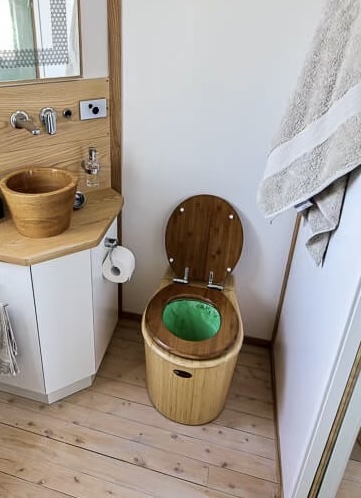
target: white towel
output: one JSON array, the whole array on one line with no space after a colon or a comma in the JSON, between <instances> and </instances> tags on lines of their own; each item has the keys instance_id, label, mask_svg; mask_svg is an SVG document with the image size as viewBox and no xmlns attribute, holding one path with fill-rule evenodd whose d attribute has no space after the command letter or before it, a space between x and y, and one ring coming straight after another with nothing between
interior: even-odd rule
<instances>
[{"instance_id":1,"label":"white towel","mask_svg":"<svg viewBox=\"0 0 361 498\"><path fill-rule=\"evenodd\" d=\"M361 164L361 0L327 0L321 21L297 84L296 89L273 145L269 156L265 173L258 192L258 201L266 217L272 217L291 207L296 207L302 212L310 231L307 246L317 265L323 262L331 232L338 226L347 180L347 174Z\"/></svg>"},{"instance_id":2,"label":"white towel","mask_svg":"<svg viewBox=\"0 0 361 498\"><path fill-rule=\"evenodd\" d=\"M6 308L7 304L5 303L0 303L0 375L16 375L20 371L15 358L17 354L17 347L14 336L12 328Z\"/></svg>"}]
</instances>

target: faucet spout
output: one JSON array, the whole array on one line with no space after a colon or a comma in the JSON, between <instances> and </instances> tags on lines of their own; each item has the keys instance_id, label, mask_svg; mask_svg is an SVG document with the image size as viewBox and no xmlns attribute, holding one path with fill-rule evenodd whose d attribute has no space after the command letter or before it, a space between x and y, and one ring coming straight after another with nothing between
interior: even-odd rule
<instances>
[{"instance_id":1,"label":"faucet spout","mask_svg":"<svg viewBox=\"0 0 361 498\"><path fill-rule=\"evenodd\" d=\"M27 130L29 132L33 135L35 135L35 136L40 134L40 129L37 127L35 125L30 119L27 113L26 113L22 111L17 111L11 116L10 120L11 124L14 128L23 129Z\"/></svg>"}]
</instances>

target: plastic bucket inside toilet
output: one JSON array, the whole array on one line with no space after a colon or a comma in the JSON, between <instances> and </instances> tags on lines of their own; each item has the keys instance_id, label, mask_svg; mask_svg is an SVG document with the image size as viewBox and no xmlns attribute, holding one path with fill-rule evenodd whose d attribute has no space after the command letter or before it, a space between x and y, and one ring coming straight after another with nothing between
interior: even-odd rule
<instances>
[{"instance_id":1,"label":"plastic bucket inside toilet","mask_svg":"<svg viewBox=\"0 0 361 498\"><path fill-rule=\"evenodd\" d=\"M162 317L164 324L171 333L184 340L191 341L200 341L208 339L216 335L220 329L221 321L221 316L217 309L212 305L203 301L192 299L180 299L172 301L165 306Z\"/></svg>"}]
</instances>

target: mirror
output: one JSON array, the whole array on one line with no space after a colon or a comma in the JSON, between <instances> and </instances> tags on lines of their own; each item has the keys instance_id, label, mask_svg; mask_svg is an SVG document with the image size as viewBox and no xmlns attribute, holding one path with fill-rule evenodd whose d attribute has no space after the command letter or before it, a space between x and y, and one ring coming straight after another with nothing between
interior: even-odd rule
<instances>
[{"instance_id":1,"label":"mirror","mask_svg":"<svg viewBox=\"0 0 361 498\"><path fill-rule=\"evenodd\" d=\"M38 78L53 78L79 76L80 72L79 13L78 0L0 0L0 17L2 24L0 32L0 82L24 80L30 80Z\"/></svg>"}]
</instances>

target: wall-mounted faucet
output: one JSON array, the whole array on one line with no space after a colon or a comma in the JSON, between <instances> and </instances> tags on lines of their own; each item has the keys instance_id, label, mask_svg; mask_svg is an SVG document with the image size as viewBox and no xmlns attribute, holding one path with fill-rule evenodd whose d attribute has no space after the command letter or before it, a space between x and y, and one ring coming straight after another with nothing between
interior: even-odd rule
<instances>
[{"instance_id":1,"label":"wall-mounted faucet","mask_svg":"<svg viewBox=\"0 0 361 498\"><path fill-rule=\"evenodd\" d=\"M43 108L40 112L40 119L45 125L46 132L51 135L54 135L56 132L56 119L57 115L54 109L50 107L46 107L48 108Z\"/></svg>"},{"instance_id":2,"label":"wall-mounted faucet","mask_svg":"<svg viewBox=\"0 0 361 498\"><path fill-rule=\"evenodd\" d=\"M16 111L10 118L10 122L13 127L16 128L20 129L24 129L31 133L33 135L39 135L40 133L40 129L34 125L34 124L30 119L27 113L23 111Z\"/></svg>"}]
</instances>

